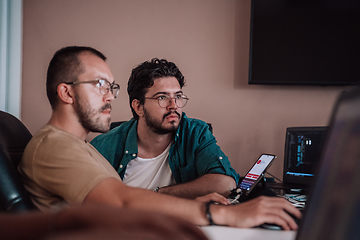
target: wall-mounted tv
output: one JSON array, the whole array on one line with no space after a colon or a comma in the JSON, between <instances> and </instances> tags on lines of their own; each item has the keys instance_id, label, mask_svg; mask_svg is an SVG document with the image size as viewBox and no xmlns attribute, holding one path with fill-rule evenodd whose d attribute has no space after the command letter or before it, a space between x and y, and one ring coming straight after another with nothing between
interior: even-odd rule
<instances>
[{"instance_id":1,"label":"wall-mounted tv","mask_svg":"<svg viewBox=\"0 0 360 240\"><path fill-rule=\"evenodd\" d=\"M360 85L360 0L251 0L250 60L249 77L249 84L311 85Z\"/></svg>"}]
</instances>

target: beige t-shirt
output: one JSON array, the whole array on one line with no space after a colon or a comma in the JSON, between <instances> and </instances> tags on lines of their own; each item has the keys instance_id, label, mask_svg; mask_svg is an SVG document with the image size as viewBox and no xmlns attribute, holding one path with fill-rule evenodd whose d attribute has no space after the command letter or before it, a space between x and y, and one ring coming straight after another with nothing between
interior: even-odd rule
<instances>
[{"instance_id":1,"label":"beige t-shirt","mask_svg":"<svg viewBox=\"0 0 360 240\"><path fill-rule=\"evenodd\" d=\"M81 204L91 189L104 180L111 177L121 180L118 174L105 158L90 144L69 133L50 125L46 125L36 134L33 137L25 149L24 154L18 168L26 188L30 192L32 200L39 209L44 211L52 207L65 204Z\"/></svg>"}]
</instances>

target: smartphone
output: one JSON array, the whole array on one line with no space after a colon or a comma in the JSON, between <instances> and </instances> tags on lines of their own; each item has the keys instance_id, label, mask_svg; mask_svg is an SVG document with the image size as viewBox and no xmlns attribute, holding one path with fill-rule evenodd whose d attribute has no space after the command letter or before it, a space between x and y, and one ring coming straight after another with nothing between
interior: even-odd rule
<instances>
[{"instance_id":1,"label":"smartphone","mask_svg":"<svg viewBox=\"0 0 360 240\"><path fill-rule=\"evenodd\" d=\"M263 176L263 174L271 165L276 156L271 154L262 154L255 163L249 171L245 176L245 177L240 183L238 188L241 190L241 194L247 196L256 185L261 179Z\"/></svg>"}]
</instances>

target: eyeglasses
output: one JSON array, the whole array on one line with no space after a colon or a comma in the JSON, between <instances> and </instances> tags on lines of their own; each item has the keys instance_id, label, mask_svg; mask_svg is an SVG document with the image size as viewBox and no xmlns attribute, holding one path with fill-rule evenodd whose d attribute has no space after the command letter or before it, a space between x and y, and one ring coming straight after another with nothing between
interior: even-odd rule
<instances>
[{"instance_id":1,"label":"eyeglasses","mask_svg":"<svg viewBox=\"0 0 360 240\"><path fill-rule=\"evenodd\" d=\"M77 85L75 84L92 83L96 83L95 86L99 89L101 94L104 95L106 95L110 90L115 99L116 98L119 92L120 88L119 84L115 83L111 83L107 80L103 79L97 79L99 80L84 81L66 82L64 83L68 84Z\"/></svg>"},{"instance_id":2,"label":"eyeglasses","mask_svg":"<svg viewBox=\"0 0 360 240\"><path fill-rule=\"evenodd\" d=\"M169 106L171 104L171 100L174 99L177 106L177 107L182 108L186 105L188 100L189 100L186 95L182 94L178 94L173 98L168 95L162 95L155 97L151 98L147 97L144 97L144 99L149 99L158 100L158 103L161 108L165 108Z\"/></svg>"}]
</instances>

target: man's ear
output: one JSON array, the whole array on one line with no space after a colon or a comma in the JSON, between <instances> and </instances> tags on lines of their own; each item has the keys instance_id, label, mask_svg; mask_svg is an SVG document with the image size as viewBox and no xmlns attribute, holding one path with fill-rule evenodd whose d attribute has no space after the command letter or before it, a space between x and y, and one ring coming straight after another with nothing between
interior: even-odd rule
<instances>
[{"instance_id":1,"label":"man's ear","mask_svg":"<svg viewBox=\"0 0 360 240\"><path fill-rule=\"evenodd\" d=\"M62 101L66 103L71 104L74 102L73 97L73 92L71 86L67 85L69 84L62 83L57 86L57 93L59 97Z\"/></svg>"},{"instance_id":2,"label":"man's ear","mask_svg":"<svg viewBox=\"0 0 360 240\"><path fill-rule=\"evenodd\" d=\"M141 105L139 100L138 99L134 99L131 104L132 107L139 117L140 117L144 115L143 112L143 105Z\"/></svg>"}]
</instances>

